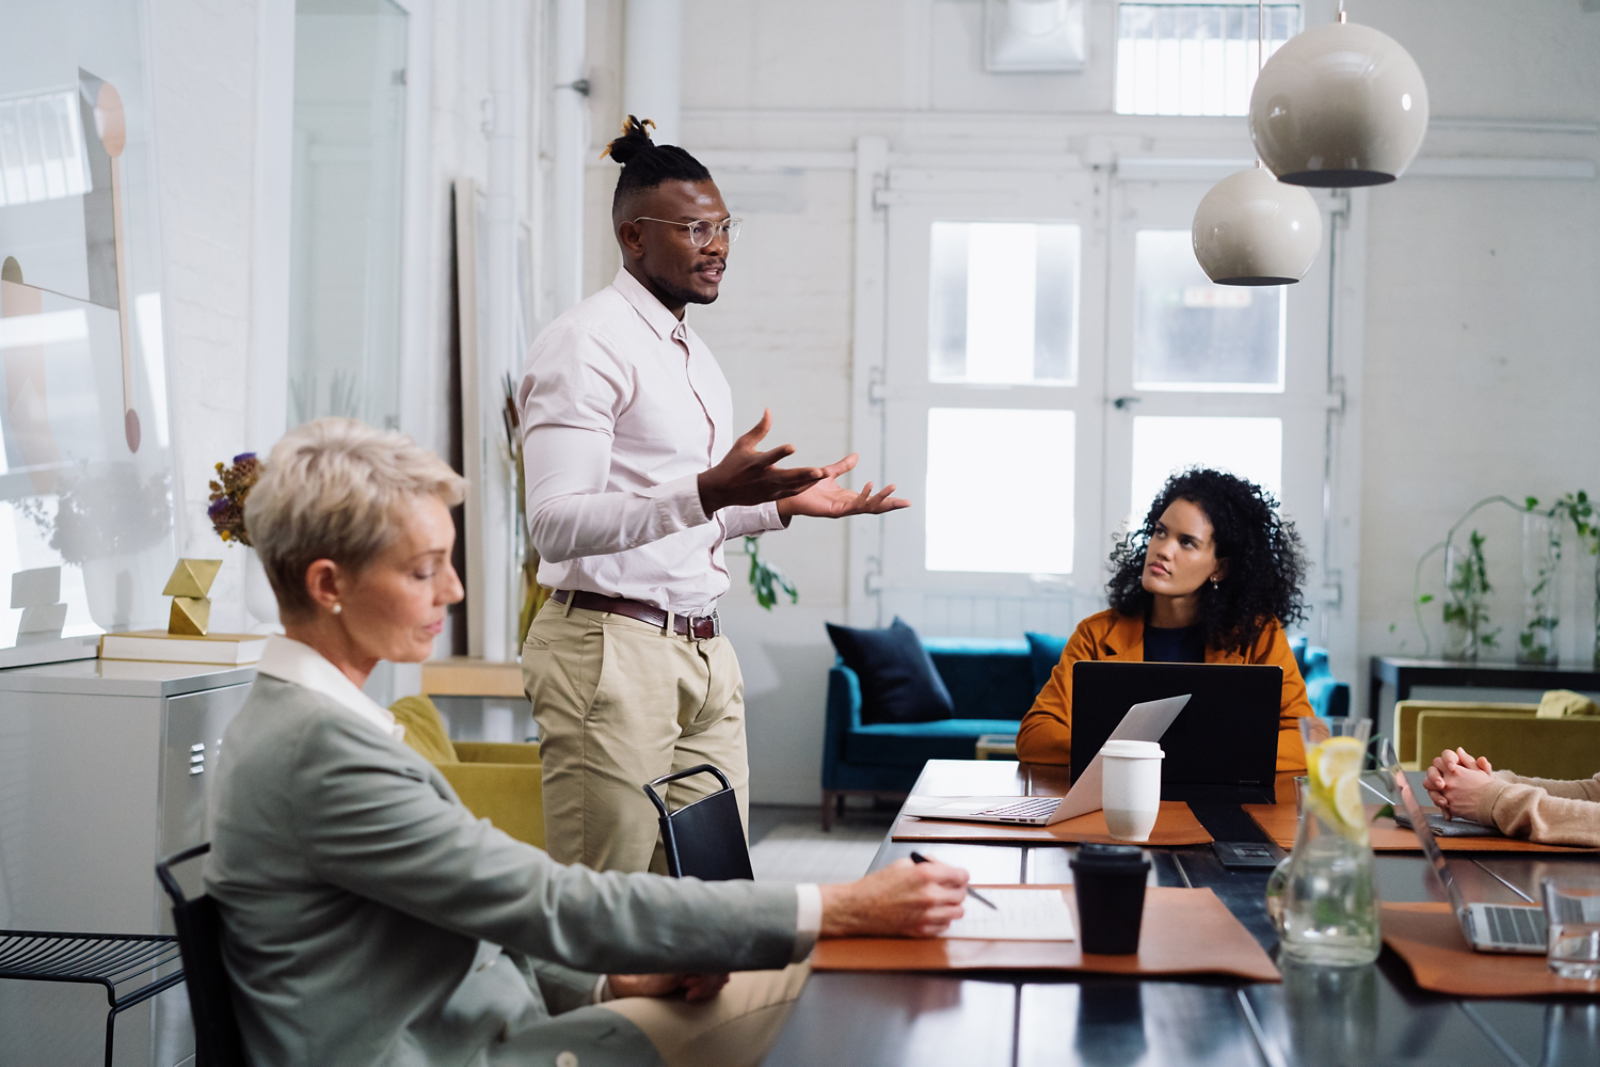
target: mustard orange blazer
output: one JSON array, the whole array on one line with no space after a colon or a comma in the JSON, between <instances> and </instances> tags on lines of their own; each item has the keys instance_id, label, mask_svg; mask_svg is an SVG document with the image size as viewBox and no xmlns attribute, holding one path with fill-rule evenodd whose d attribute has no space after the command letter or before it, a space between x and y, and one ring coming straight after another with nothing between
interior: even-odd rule
<instances>
[{"instance_id":1,"label":"mustard orange blazer","mask_svg":"<svg viewBox=\"0 0 1600 1067\"><path fill-rule=\"evenodd\" d=\"M1079 660L1144 661L1143 622L1108 609L1084 619L1075 629L1050 677L1022 721L1017 737L1018 758L1026 762L1063 765L1071 763L1071 689L1073 664ZM1273 619L1246 653L1206 648L1206 663L1272 665L1282 667L1283 681L1277 766L1282 794L1284 777L1305 774L1305 755L1297 724L1300 717L1312 714L1306 688L1282 626ZM1288 783L1288 799L1293 800L1292 783Z\"/></svg>"}]
</instances>

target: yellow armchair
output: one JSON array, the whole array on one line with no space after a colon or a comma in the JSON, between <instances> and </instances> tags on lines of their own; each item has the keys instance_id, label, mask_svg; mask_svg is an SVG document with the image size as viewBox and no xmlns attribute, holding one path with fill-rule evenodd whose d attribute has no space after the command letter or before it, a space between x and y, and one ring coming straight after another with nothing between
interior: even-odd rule
<instances>
[{"instance_id":1,"label":"yellow armchair","mask_svg":"<svg viewBox=\"0 0 1600 1067\"><path fill-rule=\"evenodd\" d=\"M512 837L541 848L545 841L542 802L542 766L537 743L515 744L483 742L451 742L435 703L426 696L408 696L397 701L389 708L405 728L405 742L436 765L469 810Z\"/></svg>"},{"instance_id":2,"label":"yellow armchair","mask_svg":"<svg viewBox=\"0 0 1600 1067\"><path fill-rule=\"evenodd\" d=\"M1443 749L1419 748L1418 718L1424 712L1453 717L1480 715L1510 716L1532 719L1538 710L1538 704L1440 701L1427 700L1406 700L1395 704L1394 724L1397 753L1403 767L1408 770L1424 770ZM1478 755L1476 750L1468 747L1468 751Z\"/></svg>"}]
</instances>

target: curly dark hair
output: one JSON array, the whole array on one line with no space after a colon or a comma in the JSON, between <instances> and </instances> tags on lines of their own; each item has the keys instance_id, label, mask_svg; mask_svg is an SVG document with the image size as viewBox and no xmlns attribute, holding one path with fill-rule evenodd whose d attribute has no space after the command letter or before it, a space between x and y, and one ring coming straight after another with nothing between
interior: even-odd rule
<instances>
[{"instance_id":1,"label":"curly dark hair","mask_svg":"<svg viewBox=\"0 0 1600 1067\"><path fill-rule=\"evenodd\" d=\"M1306 613L1301 587L1307 572L1303 543L1292 523L1279 518L1277 499L1253 483L1224 472L1198 467L1172 475L1151 505L1141 528L1121 537L1111 555L1112 576L1106 585L1110 604L1121 615L1145 619L1154 600L1142 583L1146 552L1156 523L1174 501L1184 499L1198 506L1213 526L1216 557L1231 561L1225 578L1216 584L1206 583L1201 586L1199 616L1208 647L1241 651L1250 648L1273 618L1285 626L1304 620Z\"/></svg>"}]
</instances>

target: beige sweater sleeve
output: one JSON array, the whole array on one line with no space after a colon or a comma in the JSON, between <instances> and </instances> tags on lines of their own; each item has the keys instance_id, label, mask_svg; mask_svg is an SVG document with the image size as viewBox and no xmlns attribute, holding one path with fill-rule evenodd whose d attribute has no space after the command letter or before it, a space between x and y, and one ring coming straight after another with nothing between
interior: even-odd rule
<instances>
[{"instance_id":1,"label":"beige sweater sleeve","mask_svg":"<svg viewBox=\"0 0 1600 1067\"><path fill-rule=\"evenodd\" d=\"M1487 802L1494 824L1508 836L1522 837L1540 843L1600 848L1600 774L1589 780L1561 781L1519 777L1510 771L1496 772Z\"/></svg>"}]
</instances>

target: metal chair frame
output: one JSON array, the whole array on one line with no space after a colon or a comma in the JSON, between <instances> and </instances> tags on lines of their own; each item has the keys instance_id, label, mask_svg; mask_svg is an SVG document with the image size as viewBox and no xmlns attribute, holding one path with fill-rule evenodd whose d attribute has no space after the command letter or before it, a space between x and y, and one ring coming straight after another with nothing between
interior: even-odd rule
<instances>
[{"instance_id":1,"label":"metal chair frame","mask_svg":"<svg viewBox=\"0 0 1600 1067\"><path fill-rule=\"evenodd\" d=\"M176 936L53 932L21 930L0 930L0 978L100 985L105 989L109 1008L106 1019L104 1064L109 1067L113 1062L115 1016L184 981L185 974L181 968L158 977L119 997L117 987L180 960L180 952Z\"/></svg>"},{"instance_id":2,"label":"metal chair frame","mask_svg":"<svg viewBox=\"0 0 1600 1067\"><path fill-rule=\"evenodd\" d=\"M231 999L231 985L221 957L220 922L213 900L207 894L188 899L170 869L178 864L207 854L211 847L209 842L187 848L156 863L156 875L173 903L173 917L185 966L189 975L188 993L196 1042L195 1067L247 1067L248 1062Z\"/></svg>"}]
</instances>

